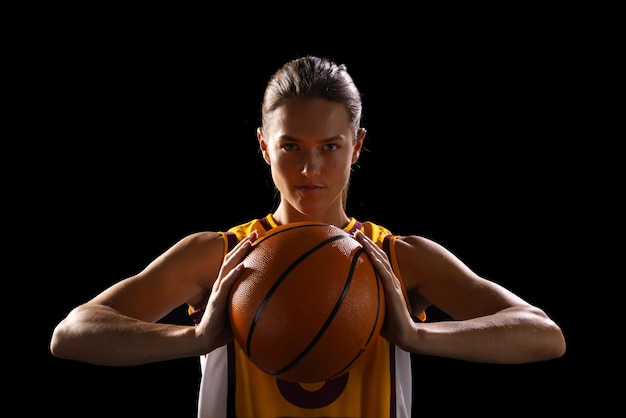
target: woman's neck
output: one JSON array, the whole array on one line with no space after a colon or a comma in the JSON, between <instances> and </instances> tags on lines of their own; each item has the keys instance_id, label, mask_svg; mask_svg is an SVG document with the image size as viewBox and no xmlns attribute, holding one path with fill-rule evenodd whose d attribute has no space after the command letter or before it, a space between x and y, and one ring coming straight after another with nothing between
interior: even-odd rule
<instances>
[{"instance_id":1,"label":"woman's neck","mask_svg":"<svg viewBox=\"0 0 626 418\"><path fill-rule=\"evenodd\" d=\"M305 214L298 211L292 207L281 203L272 214L274 221L279 225L296 222L320 222L334 225L343 229L350 221L350 219L343 209L336 211L331 210L309 214Z\"/></svg>"}]
</instances>

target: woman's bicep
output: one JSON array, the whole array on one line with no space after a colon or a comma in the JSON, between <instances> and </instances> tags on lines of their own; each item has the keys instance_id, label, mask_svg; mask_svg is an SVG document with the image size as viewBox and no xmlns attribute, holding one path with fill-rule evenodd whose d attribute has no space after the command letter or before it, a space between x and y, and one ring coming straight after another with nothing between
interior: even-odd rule
<instances>
[{"instance_id":1,"label":"woman's bicep","mask_svg":"<svg viewBox=\"0 0 626 418\"><path fill-rule=\"evenodd\" d=\"M499 285L478 275L447 249L432 241L422 237L410 236L398 241L396 248L403 276L414 295L414 299L424 304L433 305L453 319L465 319L492 314L508 307L520 305L526 303L515 295Z\"/></svg>"},{"instance_id":2,"label":"woman's bicep","mask_svg":"<svg viewBox=\"0 0 626 418\"><path fill-rule=\"evenodd\" d=\"M217 275L223 258L223 241L220 234L209 232L202 232L185 237L156 258L137 274L121 280L99 294L88 303L102 304L113 308L124 315L151 322L156 322L181 305L195 303L206 298Z\"/></svg>"}]
</instances>

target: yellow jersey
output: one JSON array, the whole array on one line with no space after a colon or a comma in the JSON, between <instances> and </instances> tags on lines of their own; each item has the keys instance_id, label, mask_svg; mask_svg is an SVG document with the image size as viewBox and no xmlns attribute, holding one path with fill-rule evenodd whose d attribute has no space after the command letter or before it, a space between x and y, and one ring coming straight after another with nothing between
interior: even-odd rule
<instances>
[{"instance_id":1,"label":"yellow jersey","mask_svg":"<svg viewBox=\"0 0 626 418\"><path fill-rule=\"evenodd\" d=\"M198 417L203 418L301 418L312 417L343 418L407 418L411 417L412 395L412 379L410 354L389 342L379 335L358 361L347 373L328 381L316 383L298 383L288 382L265 373L257 368L246 356L244 351L235 341L200 357L201 375L198 402ZM362 223L352 218L344 230L350 234L359 228L386 252L397 275L399 274L394 246L396 237L384 227L368 222ZM278 226L270 214L262 218L252 220L221 233L224 238L224 254L253 230L257 230L259 236ZM198 323L204 311L189 311L191 318Z\"/></svg>"}]
</instances>

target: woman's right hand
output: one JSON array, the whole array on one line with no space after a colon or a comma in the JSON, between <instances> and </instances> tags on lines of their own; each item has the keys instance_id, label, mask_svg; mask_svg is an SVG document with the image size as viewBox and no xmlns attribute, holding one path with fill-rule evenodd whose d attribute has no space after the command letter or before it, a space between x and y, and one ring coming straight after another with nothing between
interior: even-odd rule
<instances>
[{"instance_id":1,"label":"woman's right hand","mask_svg":"<svg viewBox=\"0 0 626 418\"><path fill-rule=\"evenodd\" d=\"M253 231L248 236L243 239L230 251L226 255L220 268L218 276L213 285L210 296L200 323L196 327L196 333L198 337L206 340L207 353L232 341L234 337L230 324L228 309L230 292L235 282L244 270L243 260L250 250L253 242L257 239L257 232Z\"/></svg>"}]
</instances>

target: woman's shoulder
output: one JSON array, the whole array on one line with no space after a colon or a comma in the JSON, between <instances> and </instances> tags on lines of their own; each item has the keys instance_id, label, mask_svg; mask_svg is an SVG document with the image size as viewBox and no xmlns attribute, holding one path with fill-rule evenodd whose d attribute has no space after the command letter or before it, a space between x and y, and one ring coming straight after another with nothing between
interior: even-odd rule
<instances>
[{"instance_id":1,"label":"woman's shoulder","mask_svg":"<svg viewBox=\"0 0 626 418\"><path fill-rule=\"evenodd\" d=\"M194 253L218 249L225 255L228 249L255 230L261 233L272 228L267 224L266 217L250 220L223 230L206 230L189 233L178 240L172 247L169 252L177 252L182 251L186 253Z\"/></svg>"},{"instance_id":2,"label":"woman's shoulder","mask_svg":"<svg viewBox=\"0 0 626 418\"><path fill-rule=\"evenodd\" d=\"M185 264L195 259L198 261L206 260L206 256L212 256L216 253L223 253L225 246L225 240L222 232L214 231L201 231L191 233L181 238L166 251L163 255L166 259L173 259L184 260Z\"/></svg>"},{"instance_id":3,"label":"woman's shoulder","mask_svg":"<svg viewBox=\"0 0 626 418\"><path fill-rule=\"evenodd\" d=\"M435 243L426 237L415 234L407 235L398 234L398 233L383 225L370 221L361 222L360 228L367 236L375 242L378 243L388 240L391 242L400 241L410 246L415 246L420 247L433 245Z\"/></svg>"},{"instance_id":4,"label":"woman's shoulder","mask_svg":"<svg viewBox=\"0 0 626 418\"><path fill-rule=\"evenodd\" d=\"M375 242L380 242L386 239L394 242L397 241L402 243L401 245L423 250L432 249L444 249L440 245L433 240L418 234L401 234L391 229L384 225L370 221L359 222L359 228L371 239Z\"/></svg>"}]
</instances>

